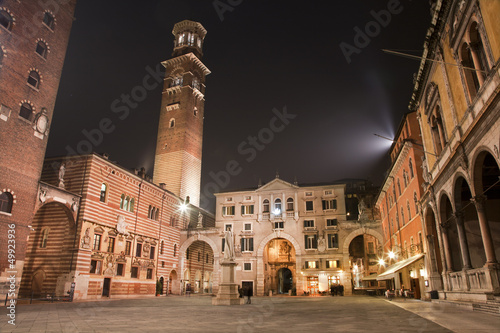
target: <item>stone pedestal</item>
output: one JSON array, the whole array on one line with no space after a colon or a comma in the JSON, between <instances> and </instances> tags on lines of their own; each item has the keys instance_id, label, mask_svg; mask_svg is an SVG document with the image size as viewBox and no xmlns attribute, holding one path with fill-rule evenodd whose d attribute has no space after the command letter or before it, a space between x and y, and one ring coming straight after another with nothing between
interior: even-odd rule
<instances>
[{"instance_id":1,"label":"stone pedestal","mask_svg":"<svg viewBox=\"0 0 500 333\"><path fill-rule=\"evenodd\" d=\"M218 292L216 297L212 299L212 305L239 305L244 303L244 298L239 298L238 285L234 281L234 271L237 264L234 260L225 260L221 262L222 272L222 277L221 282L219 286Z\"/></svg>"}]
</instances>

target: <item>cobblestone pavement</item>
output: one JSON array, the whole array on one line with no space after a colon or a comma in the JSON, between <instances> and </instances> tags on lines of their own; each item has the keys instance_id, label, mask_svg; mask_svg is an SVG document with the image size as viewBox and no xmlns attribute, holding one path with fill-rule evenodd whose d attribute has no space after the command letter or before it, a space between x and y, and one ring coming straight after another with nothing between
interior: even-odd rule
<instances>
[{"instance_id":1,"label":"cobblestone pavement","mask_svg":"<svg viewBox=\"0 0 500 333\"><path fill-rule=\"evenodd\" d=\"M175 296L135 299L110 300L95 302L82 302L26 305L17 305L15 326L8 323L8 309L0 306L0 332L500 332L500 317L461 309L453 306L413 300L402 301L396 300L391 302L379 297L360 296L344 297L253 297L251 305L229 306L212 306L210 296L194 296L187 297Z\"/></svg>"}]
</instances>

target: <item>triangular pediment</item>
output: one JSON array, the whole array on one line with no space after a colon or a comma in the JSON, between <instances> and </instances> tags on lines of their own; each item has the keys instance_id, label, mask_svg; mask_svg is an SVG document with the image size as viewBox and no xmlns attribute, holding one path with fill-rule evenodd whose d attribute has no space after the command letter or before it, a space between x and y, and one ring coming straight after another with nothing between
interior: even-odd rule
<instances>
[{"instance_id":1,"label":"triangular pediment","mask_svg":"<svg viewBox=\"0 0 500 333\"><path fill-rule=\"evenodd\" d=\"M275 178L275 179L262 186L256 190L256 192L271 191L281 191L294 189L298 189L299 187L297 186L282 180L278 178Z\"/></svg>"}]
</instances>

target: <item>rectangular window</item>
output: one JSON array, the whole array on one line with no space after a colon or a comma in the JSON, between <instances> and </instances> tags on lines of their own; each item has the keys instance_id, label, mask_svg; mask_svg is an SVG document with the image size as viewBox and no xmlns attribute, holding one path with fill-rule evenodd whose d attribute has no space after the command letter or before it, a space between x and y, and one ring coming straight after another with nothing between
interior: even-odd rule
<instances>
[{"instance_id":1,"label":"rectangular window","mask_svg":"<svg viewBox=\"0 0 500 333\"><path fill-rule=\"evenodd\" d=\"M274 229L284 229L284 222L282 221L278 222L274 222Z\"/></svg>"},{"instance_id":2,"label":"rectangular window","mask_svg":"<svg viewBox=\"0 0 500 333\"><path fill-rule=\"evenodd\" d=\"M138 267L132 267L131 270L131 278L138 278Z\"/></svg>"},{"instance_id":3,"label":"rectangular window","mask_svg":"<svg viewBox=\"0 0 500 333\"><path fill-rule=\"evenodd\" d=\"M326 263L326 268L340 268L340 260L327 260Z\"/></svg>"},{"instance_id":4,"label":"rectangular window","mask_svg":"<svg viewBox=\"0 0 500 333\"><path fill-rule=\"evenodd\" d=\"M102 261L95 260L91 260L90 273L95 274L101 274L101 267Z\"/></svg>"},{"instance_id":5,"label":"rectangular window","mask_svg":"<svg viewBox=\"0 0 500 333\"><path fill-rule=\"evenodd\" d=\"M338 234L328 234L328 248L338 248Z\"/></svg>"},{"instance_id":6,"label":"rectangular window","mask_svg":"<svg viewBox=\"0 0 500 333\"><path fill-rule=\"evenodd\" d=\"M115 242L115 238L113 237L109 237L108 243L108 247L107 252L113 253L114 252Z\"/></svg>"},{"instance_id":7,"label":"rectangular window","mask_svg":"<svg viewBox=\"0 0 500 333\"><path fill-rule=\"evenodd\" d=\"M131 245L132 245L131 241L126 241L125 254L126 255L130 255L131 253Z\"/></svg>"},{"instance_id":8,"label":"rectangular window","mask_svg":"<svg viewBox=\"0 0 500 333\"><path fill-rule=\"evenodd\" d=\"M155 257L155 246L151 246L150 251L150 259L154 259Z\"/></svg>"},{"instance_id":9,"label":"rectangular window","mask_svg":"<svg viewBox=\"0 0 500 333\"><path fill-rule=\"evenodd\" d=\"M324 193L326 195L332 195L333 191L332 193L332 190L325 190Z\"/></svg>"},{"instance_id":10,"label":"rectangular window","mask_svg":"<svg viewBox=\"0 0 500 333\"><path fill-rule=\"evenodd\" d=\"M254 214L254 205L242 205L241 208L241 215L250 215Z\"/></svg>"},{"instance_id":11,"label":"rectangular window","mask_svg":"<svg viewBox=\"0 0 500 333\"><path fill-rule=\"evenodd\" d=\"M254 250L253 245L253 238L241 238L241 251L244 252L250 252Z\"/></svg>"},{"instance_id":12,"label":"rectangular window","mask_svg":"<svg viewBox=\"0 0 500 333\"><path fill-rule=\"evenodd\" d=\"M252 269L252 264L250 263L244 263L244 271L251 271Z\"/></svg>"},{"instance_id":13,"label":"rectangular window","mask_svg":"<svg viewBox=\"0 0 500 333\"><path fill-rule=\"evenodd\" d=\"M119 276L123 276L124 274L124 264L119 264L121 263L117 264L117 271L116 275Z\"/></svg>"},{"instance_id":14,"label":"rectangular window","mask_svg":"<svg viewBox=\"0 0 500 333\"><path fill-rule=\"evenodd\" d=\"M317 247L317 235L305 235L305 249L316 249Z\"/></svg>"},{"instance_id":15,"label":"rectangular window","mask_svg":"<svg viewBox=\"0 0 500 333\"><path fill-rule=\"evenodd\" d=\"M244 231L252 231L252 224L250 223L245 223L244 226Z\"/></svg>"},{"instance_id":16,"label":"rectangular window","mask_svg":"<svg viewBox=\"0 0 500 333\"><path fill-rule=\"evenodd\" d=\"M101 239L102 235L98 234L94 234L93 246L93 250L100 251Z\"/></svg>"},{"instance_id":17,"label":"rectangular window","mask_svg":"<svg viewBox=\"0 0 500 333\"><path fill-rule=\"evenodd\" d=\"M323 211L324 210L332 210L337 209L337 200L335 199L331 200L322 200Z\"/></svg>"},{"instance_id":18,"label":"rectangular window","mask_svg":"<svg viewBox=\"0 0 500 333\"><path fill-rule=\"evenodd\" d=\"M336 219L327 219L327 226L330 227L334 227L338 226L338 220Z\"/></svg>"},{"instance_id":19,"label":"rectangular window","mask_svg":"<svg viewBox=\"0 0 500 333\"><path fill-rule=\"evenodd\" d=\"M149 279L152 279L153 275L153 270L152 268L148 268L147 271L147 277L145 278Z\"/></svg>"},{"instance_id":20,"label":"rectangular window","mask_svg":"<svg viewBox=\"0 0 500 333\"><path fill-rule=\"evenodd\" d=\"M245 200L249 201L253 198L251 196L245 196Z\"/></svg>"},{"instance_id":21,"label":"rectangular window","mask_svg":"<svg viewBox=\"0 0 500 333\"><path fill-rule=\"evenodd\" d=\"M306 261L305 264L305 268L319 268L319 261Z\"/></svg>"},{"instance_id":22,"label":"rectangular window","mask_svg":"<svg viewBox=\"0 0 500 333\"><path fill-rule=\"evenodd\" d=\"M222 209L222 215L225 216L234 216L235 214L235 206L223 206Z\"/></svg>"},{"instance_id":23,"label":"rectangular window","mask_svg":"<svg viewBox=\"0 0 500 333\"><path fill-rule=\"evenodd\" d=\"M314 226L314 220L304 220L304 228L313 228Z\"/></svg>"},{"instance_id":24,"label":"rectangular window","mask_svg":"<svg viewBox=\"0 0 500 333\"><path fill-rule=\"evenodd\" d=\"M305 192L305 196L311 196L314 194L311 192Z\"/></svg>"},{"instance_id":25,"label":"rectangular window","mask_svg":"<svg viewBox=\"0 0 500 333\"><path fill-rule=\"evenodd\" d=\"M141 257L142 253L142 243L137 243L136 248L136 257Z\"/></svg>"},{"instance_id":26,"label":"rectangular window","mask_svg":"<svg viewBox=\"0 0 500 333\"><path fill-rule=\"evenodd\" d=\"M312 211L314 210L313 205L313 201L306 201L306 211Z\"/></svg>"}]
</instances>

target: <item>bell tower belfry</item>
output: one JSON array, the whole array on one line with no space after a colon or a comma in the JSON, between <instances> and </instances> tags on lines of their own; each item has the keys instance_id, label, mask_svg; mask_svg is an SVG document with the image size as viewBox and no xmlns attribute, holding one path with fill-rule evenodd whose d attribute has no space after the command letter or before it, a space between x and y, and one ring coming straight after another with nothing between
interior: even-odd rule
<instances>
[{"instance_id":1,"label":"bell tower belfry","mask_svg":"<svg viewBox=\"0 0 500 333\"><path fill-rule=\"evenodd\" d=\"M203 41L207 31L200 23L187 20L175 24L172 32L174 36L174 48L171 59L161 62L166 70L163 89L154 168L153 180L155 184L165 183L167 189L182 198L189 196L191 204L199 205L200 197L202 144L204 111L205 78L211 71L201 62Z\"/></svg>"}]
</instances>

